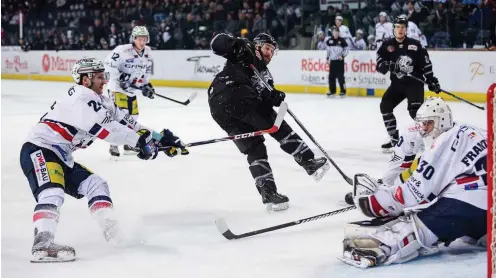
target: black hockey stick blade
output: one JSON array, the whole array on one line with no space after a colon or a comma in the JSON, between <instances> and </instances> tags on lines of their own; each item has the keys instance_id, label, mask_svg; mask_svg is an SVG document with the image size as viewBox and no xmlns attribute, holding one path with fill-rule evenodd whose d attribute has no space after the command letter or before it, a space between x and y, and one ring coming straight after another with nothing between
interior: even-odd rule
<instances>
[{"instance_id":1,"label":"black hockey stick blade","mask_svg":"<svg viewBox=\"0 0 496 278\"><path fill-rule=\"evenodd\" d=\"M485 110L485 108L481 106L479 106L458 96L445 90L441 89L441 93L442 92L452 97L468 104L477 108L481 110ZM421 79L415 76L410 75L412 74L407 74L407 76L417 81L426 85L427 85L427 83Z\"/></svg>"},{"instance_id":2,"label":"black hockey stick blade","mask_svg":"<svg viewBox=\"0 0 496 278\"><path fill-rule=\"evenodd\" d=\"M187 100L185 101L179 101L162 95L155 93L156 96L163 98L168 100L185 106L192 102L196 97L197 96L197 92L193 92L193 93L189 95Z\"/></svg>"},{"instance_id":3,"label":"black hockey stick blade","mask_svg":"<svg viewBox=\"0 0 496 278\"><path fill-rule=\"evenodd\" d=\"M304 223L313 221L327 217L339 214L357 208L353 205L347 207L329 212L298 220L270 227L241 234L234 234L229 228L226 222L223 218L219 218L215 221L217 228L222 235L228 240L239 239L261 234L281 229L302 224Z\"/></svg>"}]
</instances>

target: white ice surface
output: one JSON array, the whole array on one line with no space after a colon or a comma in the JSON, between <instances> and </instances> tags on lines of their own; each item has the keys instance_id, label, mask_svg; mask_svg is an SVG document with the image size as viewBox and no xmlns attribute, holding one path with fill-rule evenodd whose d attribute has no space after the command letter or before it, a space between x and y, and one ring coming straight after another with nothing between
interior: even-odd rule
<instances>
[{"instance_id":1,"label":"white ice surface","mask_svg":"<svg viewBox=\"0 0 496 278\"><path fill-rule=\"evenodd\" d=\"M438 255L401 265L360 270L339 262L336 257L341 254L344 222L364 219L356 210L305 224L241 240L228 241L219 234L214 224L216 217L224 217L234 233L241 233L330 211L344 206L342 199L351 188L332 167L320 183L315 183L271 138L267 137L268 153L279 190L290 198L290 210L278 213L266 213L249 173L245 157L239 153L232 142L224 142L190 149L191 155L170 159L163 154L153 161L142 161L133 156L125 156L119 161L110 161L107 142L98 141L89 148L75 153L76 160L108 180L115 207L124 230L130 239L130 246L119 249L108 245L88 213L86 199L76 200L68 196L62 209L56 241L73 246L77 254L77 262L60 264L29 264L33 233L32 214L35 202L19 164L19 151L29 130L45 112L57 97L65 94L70 83L1 80L2 116L1 241L2 277L34 278L163 277L356 277L484 277L486 273L486 255L483 250L456 243ZM348 176L361 171L379 178L389 158L378 149L386 138L379 108L380 98L327 99L321 95L289 94L287 100L290 108ZM184 107L159 98L151 100L139 96L140 122L157 129L168 127L186 142L222 137L226 134L216 125L210 115L204 90L198 90L199 96L189 106ZM450 103L455 118L485 128L485 113L462 103ZM179 99L186 99L191 90L157 87L157 92ZM405 102L395 110L400 127L411 123ZM288 114L286 119L300 135L304 135Z\"/></svg>"}]
</instances>

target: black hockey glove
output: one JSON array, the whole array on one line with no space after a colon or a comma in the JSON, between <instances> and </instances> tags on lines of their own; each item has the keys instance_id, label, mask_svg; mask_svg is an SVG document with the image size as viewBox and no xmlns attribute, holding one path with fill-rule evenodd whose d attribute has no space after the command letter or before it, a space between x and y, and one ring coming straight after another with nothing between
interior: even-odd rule
<instances>
[{"instance_id":1,"label":"black hockey glove","mask_svg":"<svg viewBox=\"0 0 496 278\"><path fill-rule=\"evenodd\" d=\"M187 155L190 153L189 152L185 147L181 140L176 136L169 130L168 129L164 129L160 134L162 135L162 138L159 143L162 147L169 147L168 149L163 152L168 156L171 157L177 156L179 148L181 151L181 155Z\"/></svg>"},{"instance_id":2,"label":"black hockey glove","mask_svg":"<svg viewBox=\"0 0 496 278\"><path fill-rule=\"evenodd\" d=\"M152 137L152 135L150 131L144 129L137 132L141 135L140 136L138 140L137 147L140 151L137 155L138 158L145 160L151 160L155 159L158 153L158 149L156 143L156 142Z\"/></svg>"},{"instance_id":3,"label":"black hockey glove","mask_svg":"<svg viewBox=\"0 0 496 278\"><path fill-rule=\"evenodd\" d=\"M233 46L234 54L234 62L239 63L250 63L254 60L253 54L255 50L255 48L254 44L247 39L245 38L236 38ZM252 51L248 50L251 49Z\"/></svg>"},{"instance_id":4,"label":"black hockey glove","mask_svg":"<svg viewBox=\"0 0 496 278\"><path fill-rule=\"evenodd\" d=\"M270 99L273 106L279 107L284 100L286 96L285 93L276 89L273 89L272 93L271 91L271 95Z\"/></svg>"},{"instance_id":5,"label":"black hockey glove","mask_svg":"<svg viewBox=\"0 0 496 278\"><path fill-rule=\"evenodd\" d=\"M396 63L392 62L389 62L388 64L388 68L389 72L393 73L394 74L399 72L400 70Z\"/></svg>"},{"instance_id":6,"label":"black hockey glove","mask_svg":"<svg viewBox=\"0 0 496 278\"><path fill-rule=\"evenodd\" d=\"M426 83L428 83L428 88L429 90L438 94L441 92L441 88L437 78L435 77L434 77Z\"/></svg>"},{"instance_id":7,"label":"black hockey glove","mask_svg":"<svg viewBox=\"0 0 496 278\"><path fill-rule=\"evenodd\" d=\"M142 94L146 97L151 98L149 99L154 99L155 90L152 85L151 83L147 83L149 84L145 84L142 89Z\"/></svg>"}]
</instances>

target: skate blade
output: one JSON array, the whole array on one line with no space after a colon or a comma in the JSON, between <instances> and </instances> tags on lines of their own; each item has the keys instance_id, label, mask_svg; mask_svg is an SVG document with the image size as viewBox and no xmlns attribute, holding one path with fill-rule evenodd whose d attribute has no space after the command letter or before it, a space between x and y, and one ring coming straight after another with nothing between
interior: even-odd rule
<instances>
[{"instance_id":1,"label":"skate blade","mask_svg":"<svg viewBox=\"0 0 496 278\"><path fill-rule=\"evenodd\" d=\"M394 152L394 148L386 148L388 149L384 148L382 150L383 153L388 154L393 153Z\"/></svg>"},{"instance_id":2,"label":"skate blade","mask_svg":"<svg viewBox=\"0 0 496 278\"><path fill-rule=\"evenodd\" d=\"M34 252L33 257L30 261L32 263L59 263L72 262L76 260L75 255L71 252L69 252L59 251L58 255L60 256L56 257L49 257L46 252Z\"/></svg>"},{"instance_id":3,"label":"skate blade","mask_svg":"<svg viewBox=\"0 0 496 278\"><path fill-rule=\"evenodd\" d=\"M137 155L138 153L139 152L125 150L123 153L127 156L128 155Z\"/></svg>"},{"instance_id":4,"label":"skate blade","mask_svg":"<svg viewBox=\"0 0 496 278\"><path fill-rule=\"evenodd\" d=\"M342 257L337 257L338 260L347 264L355 267L361 269L365 269L373 266L369 260L363 259L359 262L351 258L346 257L344 256L340 256Z\"/></svg>"},{"instance_id":5,"label":"skate blade","mask_svg":"<svg viewBox=\"0 0 496 278\"><path fill-rule=\"evenodd\" d=\"M288 202L284 202L286 203L274 204L270 203L266 204L266 210L269 211L283 211L288 209L289 208L289 204Z\"/></svg>"},{"instance_id":6,"label":"skate blade","mask_svg":"<svg viewBox=\"0 0 496 278\"><path fill-rule=\"evenodd\" d=\"M334 94L332 95L327 95L327 98L336 98L336 95Z\"/></svg>"},{"instance_id":7,"label":"skate blade","mask_svg":"<svg viewBox=\"0 0 496 278\"><path fill-rule=\"evenodd\" d=\"M320 181L322 178L327 172L330 168L330 166L328 162L326 162L323 166L316 170L312 175L312 176L316 182Z\"/></svg>"},{"instance_id":8,"label":"skate blade","mask_svg":"<svg viewBox=\"0 0 496 278\"><path fill-rule=\"evenodd\" d=\"M118 161L120 157L121 156L117 156L111 155L110 158L111 161Z\"/></svg>"}]
</instances>

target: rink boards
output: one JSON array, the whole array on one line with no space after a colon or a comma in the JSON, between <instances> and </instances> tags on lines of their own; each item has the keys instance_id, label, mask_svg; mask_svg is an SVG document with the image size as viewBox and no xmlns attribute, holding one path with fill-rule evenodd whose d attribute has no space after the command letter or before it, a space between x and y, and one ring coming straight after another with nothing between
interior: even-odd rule
<instances>
[{"instance_id":1,"label":"rink boards","mask_svg":"<svg viewBox=\"0 0 496 278\"><path fill-rule=\"evenodd\" d=\"M433 65L434 71L443 89L473 102L485 102L487 88L496 81L496 54L488 51L431 51L429 52ZM210 51L204 50L177 50L167 51L153 51L153 68L152 83L157 86L196 88L208 88L214 76L222 70L225 59L215 55ZM21 79L55 81L67 81L72 82L71 71L72 67L77 60L84 57L93 57L104 60L110 51L34 51L24 52L14 48L2 47L2 79ZM297 93L312 93L323 94L328 92L328 82L329 66L326 62L326 51L297 51L287 50L277 52L269 66L278 89L288 92ZM382 96L390 83L389 75L382 75L376 71L376 51L351 51L345 60L345 74L347 86L347 94L351 96ZM434 94L428 91L427 95Z\"/></svg>"}]
</instances>

